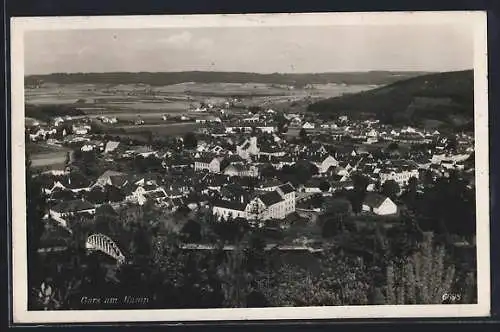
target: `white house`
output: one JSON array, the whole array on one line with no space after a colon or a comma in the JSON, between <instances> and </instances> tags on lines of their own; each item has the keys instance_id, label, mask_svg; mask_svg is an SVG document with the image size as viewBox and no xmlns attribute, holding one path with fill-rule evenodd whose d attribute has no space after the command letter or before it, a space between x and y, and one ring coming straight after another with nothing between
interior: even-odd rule
<instances>
[{"instance_id":1,"label":"white house","mask_svg":"<svg viewBox=\"0 0 500 332\"><path fill-rule=\"evenodd\" d=\"M417 168L394 168L392 169L384 169L379 172L380 182L381 186L386 180L393 180L398 183L399 186L403 186L407 185L410 178L414 177L418 179L419 177L419 172Z\"/></svg>"},{"instance_id":2,"label":"white house","mask_svg":"<svg viewBox=\"0 0 500 332\"><path fill-rule=\"evenodd\" d=\"M337 167L339 163L336 159L329 154L327 155L316 155L309 159L318 169L318 173L323 173L327 172L330 167Z\"/></svg>"},{"instance_id":3,"label":"white house","mask_svg":"<svg viewBox=\"0 0 500 332\"><path fill-rule=\"evenodd\" d=\"M167 195L164 189L155 185L150 185L147 184L143 185L139 185L127 198L128 201L134 202L140 205L142 205L149 199L159 202L167 197Z\"/></svg>"},{"instance_id":4,"label":"white house","mask_svg":"<svg viewBox=\"0 0 500 332\"><path fill-rule=\"evenodd\" d=\"M90 126L72 126L73 133L76 135L86 135L90 130L91 129Z\"/></svg>"},{"instance_id":5,"label":"white house","mask_svg":"<svg viewBox=\"0 0 500 332\"><path fill-rule=\"evenodd\" d=\"M231 164L224 169L224 170L223 174L226 175L230 176L251 177L258 177L259 173L258 168L253 165Z\"/></svg>"},{"instance_id":6,"label":"white house","mask_svg":"<svg viewBox=\"0 0 500 332\"><path fill-rule=\"evenodd\" d=\"M393 215L397 213L397 205L389 198L379 194L371 192L367 192L366 196L362 206L362 210L366 212L371 212L377 215L385 216L389 215Z\"/></svg>"},{"instance_id":7,"label":"white house","mask_svg":"<svg viewBox=\"0 0 500 332\"><path fill-rule=\"evenodd\" d=\"M315 124L314 123L306 122L302 125L303 130L304 129L313 129L315 128Z\"/></svg>"},{"instance_id":8,"label":"white house","mask_svg":"<svg viewBox=\"0 0 500 332\"><path fill-rule=\"evenodd\" d=\"M289 184L281 185L278 189L271 191L267 191L260 194L251 199L247 199L242 195L239 200L220 200L215 203L212 209L213 214L219 219L224 218L233 218L254 219L261 221L272 219L283 219L289 214L295 212L295 191Z\"/></svg>"},{"instance_id":9,"label":"white house","mask_svg":"<svg viewBox=\"0 0 500 332\"><path fill-rule=\"evenodd\" d=\"M261 126L257 126L256 128L262 131L262 132L271 134L275 132L276 128L276 127L269 125L265 125Z\"/></svg>"},{"instance_id":10,"label":"white house","mask_svg":"<svg viewBox=\"0 0 500 332\"><path fill-rule=\"evenodd\" d=\"M241 158L245 159L249 159L252 155L258 155L260 150L257 144L257 137L254 136L249 139L246 139L242 144L237 146L236 148L236 152Z\"/></svg>"},{"instance_id":11,"label":"white house","mask_svg":"<svg viewBox=\"0 0 500 332\"><path fill-rule=\"evenodd\" d=\"M195 171L199 171L206 170L210 172L211 173L220 173L221 171L220 167L221 165L222 158L220 157L208 156L202 156L195 160L194 167Z\"/></svg>"},{"instance_id":12,"label":"white house","mask_svg":"<svg viewBox=\"0 0 500 332\"><path fill-rule=\"evenodd\" d=\"M113 141L108 141L106 144L104 149L104 153L108 153L112 152L117 149L120 143L121 142Z\"/></svg>"},{"instance_id":13,"label":"white house","mask_svg":"<svg viewBox=\"0 0 500 332\"><path fill-rule=\"evenodd\" d=\"M94 145L90 144L85 144L81 147L81 151L83 152L87 152L95 150L94 149Z\"/></svg>"},{"instance_id":14,"label":"white house","mask_svg":"<svg viewBox=\"0 0 500 332\"><path fill-rule=\"evenodd\" d=\"M258 115L254 115L250 117L248 117L243 119L244 122L256 122L260 121L260 117Z\"/></svg>"}]
</instances>

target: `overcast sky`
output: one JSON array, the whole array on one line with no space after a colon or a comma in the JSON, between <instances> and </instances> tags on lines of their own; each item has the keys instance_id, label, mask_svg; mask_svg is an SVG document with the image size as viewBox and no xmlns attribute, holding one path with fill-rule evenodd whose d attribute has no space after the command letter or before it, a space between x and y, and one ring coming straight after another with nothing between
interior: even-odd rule
<instances>
[{"instance_id":1,"label":"overcast sky","mask_svg":"<svg viewBox=\"0 0 500 332\"><path fill-rule=\"evenodd\" d=\"M447 71L473 68L473 32L468 25L413 26L378 26L364 27L357 26L288 27L186 28L146 29L31 31L25 33L25 74L44 74L56 72L171 71L234 71L268 73L279 72L293 73L386 70L417 71Z\"/></svg>"}]
</instances>

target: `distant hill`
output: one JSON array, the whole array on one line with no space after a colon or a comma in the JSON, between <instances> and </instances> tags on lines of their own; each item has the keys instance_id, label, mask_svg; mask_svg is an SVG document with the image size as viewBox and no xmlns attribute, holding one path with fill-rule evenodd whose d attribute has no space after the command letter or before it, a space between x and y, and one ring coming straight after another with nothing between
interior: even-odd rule
<instances>
[{"instance_id":1,"label":"distant hill","mask_svg":"<svg viewBox=\"0 0 500 332\"><path fill-rule=\"evenodd\" d=\"M350 95L345 95L338 97L322 100L308 106L308 111L319 114L323 118L335 118L342 114L347 115L352 118L374 117L386 123L422 125L429 127L440 127L469 128L474 116L473 81L473 70L441 73L424 75L399 81L382 87Z\"/></svg>"},{"instance_id":2,"label":"distant hill","mask_svg":"<svg viewBox=\"0 0 500 332\"><path fill-rule=\"evenodd\" d=\"M122 84L136 84L141 83L155 86L176 84L186 82L209 83L255 83L284 84L298 86L304 86L308 84L325 84L329 83L348 84L370 84L379 85L392 83L399 80L424 74L423 72L398 72L382 71L337 73L285 74L278 73L268 74L264 74L241 72L217 72L191 71L189 72L140 72L136 73L126 72L102 73L57 73L46 75L33 75L25 77L25 82L26 86L37 86L40 82L61 84L80 83L109 84L113 85Z\"/></svg>"}]
</instances>

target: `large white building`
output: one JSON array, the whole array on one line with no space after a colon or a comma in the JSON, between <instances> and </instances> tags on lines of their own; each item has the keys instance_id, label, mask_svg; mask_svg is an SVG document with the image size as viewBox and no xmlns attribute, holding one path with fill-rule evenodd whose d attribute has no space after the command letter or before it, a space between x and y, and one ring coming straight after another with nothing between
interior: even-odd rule
<instances>
[{"instance_id":1,"label":"large white building","mask_svg":"<svg viewBox=\"0 0 500 332\"><path fill-rule=\"evenodd\" d=\"M249 177L257 177L259 176L259 172L258 168L253 165L246 165L237 163L235 164L231 164L226 167L223 172L224 175L232 176Z\"/></svg>"},{"instance_id":2,"label":"large white building","mask_svg":"<svg viewBox=\"0 0 500 332\"><path fill-rule=\"evenodd\" d=\"M212 212L218 219L239 218L250 220L252 219L262 221L273 219L283 219L291 213L295 212L295 189L289 184L280 185L276 190L270 191L264 191L250 199L247 199L241 195L240 200L228 199L223 199L216 202L213 207Z\"/></svg>"},{"instance_id":3,"label":"large white building","mask_svg":"<svg viewBox=\"0 0 500 332\"><path fill-rule=\"evenodd\" d=\"M419 178L419 173L418 164L412 161L404 160L388 160L380 168L379 174L380 184L382 185L385 181L389 180L393 180L398 183L400 187L407 185L409 181L412 177Z\"/></svg>"},{"instance_id":4,"label":"large white building","mask_svg":"<svg viewBox=\"0 0 500 332\"><path fill-rule=\"evenodd\" d=\"M202 157L196 159L194 165L195 172L196 171L201 171L206 170L211 173L221 173L221 168L220 170L222 158L218 157L208 156L200 156Z\"/></svg>"},{"instance_id":5,"label":"large white building","mask_svg":"<svg viewBox=\"0 0 500 332\"><path fill-rule=\"evenodd\" d=\"M385 182L389 180L393 180L398 183L400 187L407 185L411 177L419 178L419 172L417 168L410 169L406 169L396 168L398 169L381 170L379 174L381 186Z\"/></svg>"}]
</instances>

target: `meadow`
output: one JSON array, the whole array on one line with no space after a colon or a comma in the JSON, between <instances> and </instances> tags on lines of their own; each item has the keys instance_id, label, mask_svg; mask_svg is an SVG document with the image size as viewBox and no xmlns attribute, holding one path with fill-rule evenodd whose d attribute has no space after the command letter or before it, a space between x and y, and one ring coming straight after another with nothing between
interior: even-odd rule
<instances>
[{"instance_id":1,"label":"meadow","mask_svg":"<svg viewBox=\"0 0 500 332\"><path fill-rule=\"evenodd\" d=\"M145 115L149 113L166 114L176 114L194 109L202 103L220 104L230 99L237 100L238 106L245 107L256 105L267 105L271 107L276 104L297 102L306 98L315 100L339 96L346 93L353 93L370 89L375 86L369 85L318 84L302 88L294 88L290 86L258 83L185 83L153 87L141 84L124 84L111 86L103 84L61 84L47 83L38 88L25 88L25 103L35 105L67 105L79 110L90 116L112 114L116 116L129 113Z\"/></svg>"}]
</instances>

